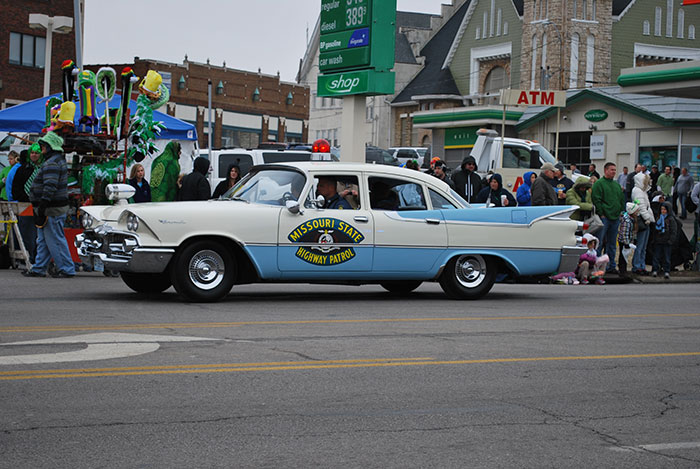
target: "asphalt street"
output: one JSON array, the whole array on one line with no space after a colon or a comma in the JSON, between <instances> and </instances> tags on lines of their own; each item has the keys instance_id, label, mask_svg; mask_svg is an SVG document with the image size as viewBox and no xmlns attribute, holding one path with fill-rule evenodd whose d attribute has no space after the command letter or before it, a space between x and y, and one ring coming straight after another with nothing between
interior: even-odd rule
<instances>
[{"instance_id":1,"label":"asphalt street","mask_svg":"<svg viewBox=\"0 0 700 469\"><path fill-rule=\"evenodd\" d=\"M634 284L597 286L497 285L485 299L473 302L448 301L437 284L425 284L408 297L391 296L378 286L253 285L236 287L226 300L215 304L184 304L172 290L154 298L134 294L118 279L83 273L72 279L27 279L7 270L0 272L0 468L115 467L476 467L543 467L688 468L700 466L700 313L697 284Z\"/></svg>"}]
</instances>

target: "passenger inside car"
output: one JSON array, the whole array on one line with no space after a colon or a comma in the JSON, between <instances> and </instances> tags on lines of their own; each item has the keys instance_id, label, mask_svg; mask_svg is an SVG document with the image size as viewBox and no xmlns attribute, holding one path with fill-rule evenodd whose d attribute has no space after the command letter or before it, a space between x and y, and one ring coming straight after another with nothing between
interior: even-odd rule
<instances>
[{"instance_id":1,"label":"passenger inside car","mask_svg":"<svg viewBox=\"0 0 700 469\"><path fill-rule=\"evenodd\" d=\"M370 201L372 209L385 210L397 210L399 205L399 196L391 188L387 183L381 180L375 180L370 182Z\"/></svg>"}]
</instances>

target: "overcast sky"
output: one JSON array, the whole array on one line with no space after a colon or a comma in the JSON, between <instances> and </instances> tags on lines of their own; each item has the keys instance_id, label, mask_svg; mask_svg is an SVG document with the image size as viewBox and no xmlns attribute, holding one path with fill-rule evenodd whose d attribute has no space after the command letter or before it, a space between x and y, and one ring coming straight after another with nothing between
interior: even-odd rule
<instances>
[{"instance_id":1,"label":"overcast sky","mask_svg":"<svg viewBox=\"0 0 700 469\"><path fill-rule=\"evenodd\" d=\"M136 56L181 64L186 53L189 60L204 63L209 58L212 64L221 65L225 60L227 67L256 72L259 67L266 74L275 74L279 71L283 81L294 82L300 59L306 50L307 32L311 35L320 11L321 0L170 0L163 2L136 0L86 0L85 7L84 63L89 64L106 64L131 63ZM397 10L439 14L441 2L450 4L451 0L398 0Z\"/></svg>"}]
</instances>

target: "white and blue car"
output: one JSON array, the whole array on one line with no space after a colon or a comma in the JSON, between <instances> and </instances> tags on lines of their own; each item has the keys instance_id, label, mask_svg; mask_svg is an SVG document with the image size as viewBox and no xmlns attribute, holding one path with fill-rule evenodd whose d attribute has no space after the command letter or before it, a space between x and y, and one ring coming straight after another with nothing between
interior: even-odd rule
<instances>
[{"instance_id":1,"label":"white and blue car","mask_svg":"<svg viewBox=\"0 0 700 469\"><path fill-rule=\"evenodd\" d=\"M319 162L298 162L255 166L242 180L220 199L200 202L179 202L81 207L84 232L75 239L82 261L119 271L125 284L139 293L160 293L172 286L185 300L198 302L217 301L227 296L234 285L258 282L327 283L344 284L379 284L392 293L408 293L427 281L438 281L448 297L456 299L478 299L490 290L499 272L515 276L542 275L573 270L583 249L576 234L581 224L568 218L576 206L498 208L469 205L442 181L417 171L379 165ZM318 180L333 181L339 197L346 199L338 209L328 208L323 196L317 196Z\"/></svg>"}]
</instances>

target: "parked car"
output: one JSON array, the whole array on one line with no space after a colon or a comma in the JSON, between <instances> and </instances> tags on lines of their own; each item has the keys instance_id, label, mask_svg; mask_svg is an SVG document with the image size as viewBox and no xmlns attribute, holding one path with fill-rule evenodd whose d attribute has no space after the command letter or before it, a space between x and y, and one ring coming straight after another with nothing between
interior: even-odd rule
<instances>
[{"instance_id":1,"label":"parked car","mask_svg":"<svg viewBox=\"0 0 700 469\"><path fill-rule=\"evenodd\" d=\"M430 160L430 149L423 147L393 147L388 149L389 152L398 159L401 164L405 164L408 160L416 160L421 167Z\"/></svg>"},{"instance_id":2,"label":"parked car","mask_svg":"<svg viewBox=\"0 0 700 469\"><path fill-rule=\"evenodd\" d=\"M373 164L380 164L394 166L400 166L400 161L389 152L378 147L374 147L368 146L365 151L366 157L366 162Z\"/></svg>"},{"instance_id":3,"label":"parked car","mask_svg":"<svg viewBox=\"0 0 700 469\"><path fill-rule=\"evenodd\" d=\"M88 264L103 263L105 268L120 271L122 280L135 292L158 293L172 286L185 300L203 302L223 299L235 285L259 282L295 282L353 284L379 284L392 293L406 294L425 282L439 282L446 295L456 299L479 299L490 290L499 272L513 276L546 274L573 270L580 254L586 250L574 233L581 225L568 217L578 206L510 207L503 208L471 207L444 182L420 172L388 166L355 163L301 162L255 166L224 198L207 201L130 204L81 207L84 233L76 237L75 243L82 261ZM316 195L320 179L326 189L329 177L343 187L354 187L357 194L355 209L324 209L325 197ZM121 199L134 191L128 187Z\"/></svg>"}]
</instances>

